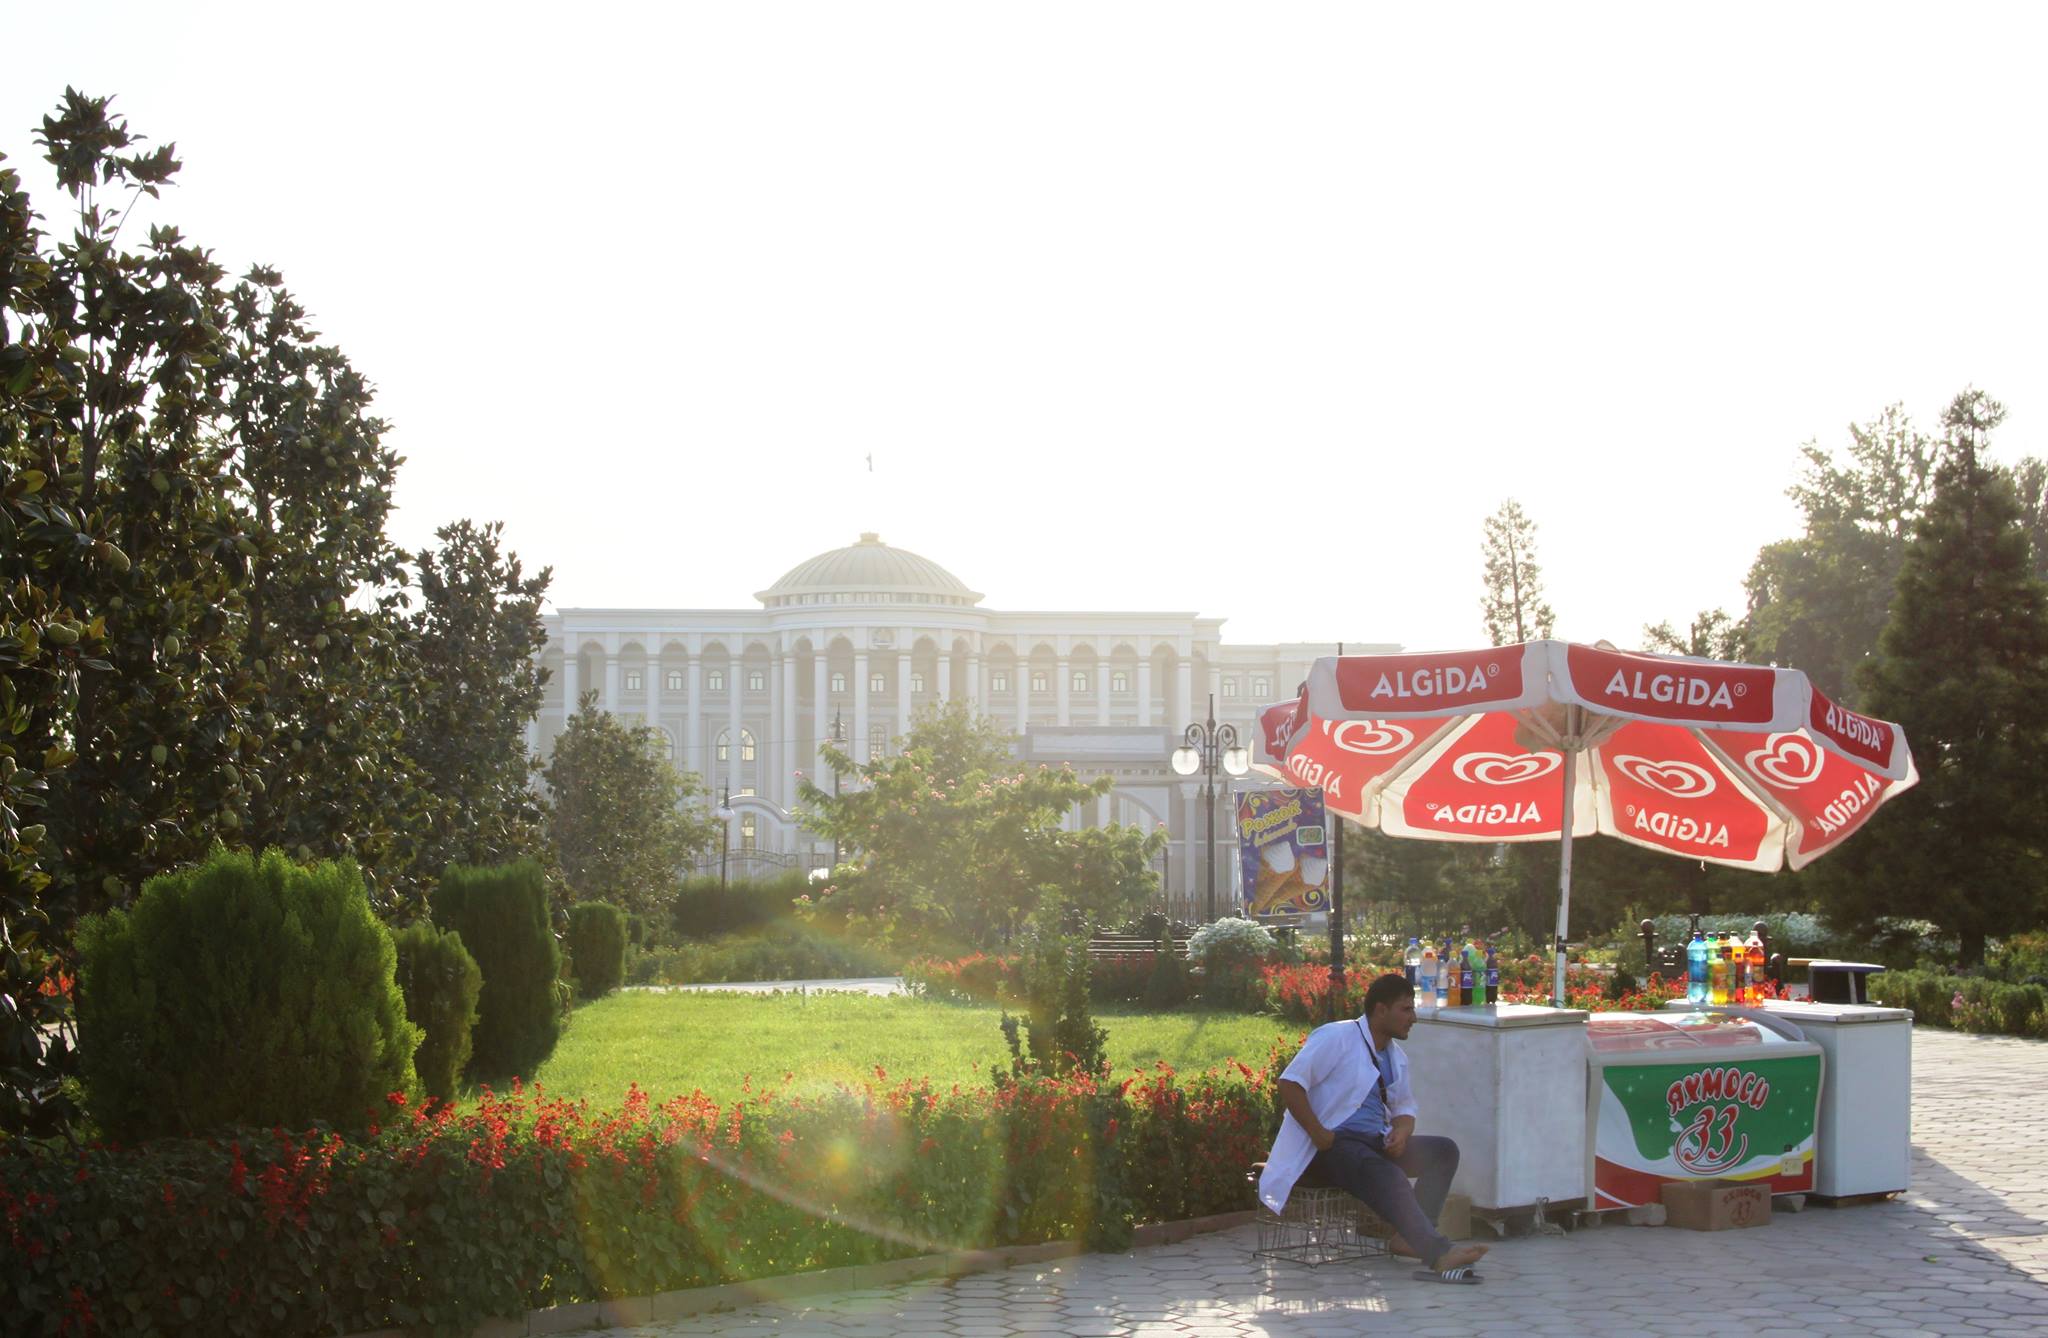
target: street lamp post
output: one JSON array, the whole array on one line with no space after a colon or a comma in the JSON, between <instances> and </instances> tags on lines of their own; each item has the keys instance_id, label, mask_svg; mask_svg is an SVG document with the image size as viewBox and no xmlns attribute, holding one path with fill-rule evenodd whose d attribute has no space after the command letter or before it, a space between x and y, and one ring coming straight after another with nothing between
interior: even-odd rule
<instances>
[{"instance_id":1,"label":"street lamp post","mask_svg":"<svg viewBox=\"0 0 2048 1338\"><path fill-rule=\"evenodd\" d=\"M730 784L726 783L722 787L721 800L715 814L721 825L721 892L726 891L727 885L729 842L729 825L734 813L729 804Z\"/></svg>"},{"instance_id":2,"label":"street lamp post","mask_svg":"<svg viewBox=\"0 0 2048 1338\"><path fill-rule=\"evenodd\" d=\"M1205 918L1208 923L1217 920L1215 835L1217 788L1216 780L1219 768L1233 778L1249 772L1249 751L1240 745L1235 727L1227 722L1219 725L1214 716L1214 697L1211 693L1206 721L1189 725L1184 734L1184 745L1172 754L1171 765L1182 776L1203 775L1206 804L1206 832L1207 850Z\"/></svg>"}]
</instances>

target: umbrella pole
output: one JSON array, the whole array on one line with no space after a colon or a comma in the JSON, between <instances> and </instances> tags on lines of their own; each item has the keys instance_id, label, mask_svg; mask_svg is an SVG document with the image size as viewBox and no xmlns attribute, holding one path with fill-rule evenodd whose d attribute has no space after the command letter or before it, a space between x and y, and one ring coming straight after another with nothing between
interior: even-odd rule
<instances>
[{"instance_id":1,"label":"umbrella pole","mask_svg":"<svg viewBox=\"0 0 2048 1338\"><path fill-rule=\"evenodd\" d=\"M1563 792L1560 849L1560 897L1554 945L1554 989L1553 1006L1563 1008L1566 1003L1566 940L1568 932L1573 844L1576 750L1567 748L1562 751Z\"/></svg>"}]
</instances>

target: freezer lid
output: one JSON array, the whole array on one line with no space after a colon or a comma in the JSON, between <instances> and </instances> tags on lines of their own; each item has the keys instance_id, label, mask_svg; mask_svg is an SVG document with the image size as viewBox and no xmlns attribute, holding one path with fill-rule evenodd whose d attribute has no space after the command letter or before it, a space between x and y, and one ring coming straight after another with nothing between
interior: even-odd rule
<instances>
[{"instance_id":1,"label":"freezer lid","mask_svg":"<svg viewBox=\"0 0 2048 1338\"><path fill-rule=\"evenodd\" d=\"M1689 1053L1743 1049L1792 1043L1753 1022L1723 1015L1696 1013L1599 1013L1587 1022L1588 1045L1595 1056L1658 1055L1678 1059Z\"/></svg>"},{"instance_id":2,"label":"freezer lid","mask_svg":"<svg viewBox=\"0 0 2048 1338\"><path fill-rule=\"evenodd\" d=\"M1772 1000L1761 1005L1765 1011L1797 1023L1846 1024L1913 1021L1912 1010L1869 1005L1820 1003Z\"/></svg>"}]
</instances>

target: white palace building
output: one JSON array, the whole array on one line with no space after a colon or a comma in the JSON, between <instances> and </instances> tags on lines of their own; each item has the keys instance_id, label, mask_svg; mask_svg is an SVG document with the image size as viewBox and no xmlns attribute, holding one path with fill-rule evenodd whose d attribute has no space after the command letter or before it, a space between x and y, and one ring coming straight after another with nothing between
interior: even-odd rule
<instances>
[{"instance_id":1,"label":"white palace building","mask_svg":"<svg viewBox=\"0 0 2048 1338\"><path fill-rule=\"evenodd\" d=\"M1015 731L1019 758L1115 778L1114 793L1068 817L1076 827L1121 822L1170 829L1163 879L1176 915L1194 911L1202 886L1202 778L1183 779L1168 764L1187 724L1203 719L1212 694L1218 720L1233 723L1248 746L1253 709L1295 692L1315 657L1337 652L1336 644L1230 645L1221 640L1222 619L1172 612L1000 612L979 607L983 597L936 563L865 533L857 543L803 561L758 595L759 609L564 609L547 617L547 695L528 740L544 759L580 693L595 689L600 705L630 722L655 725L679 768L703 775L714 797L729 789L734 873L829 864L831 847L797 825L789 811L797 799L797 774L823 775L818 748L838 730L857 761L880 755L906 730L915 708L959 698ZM1218 808L1218 898L1230 887L1229 801ZM1398 645L1349 643L1352 651L1392 651Z\"/></svg>"}]
</instances>

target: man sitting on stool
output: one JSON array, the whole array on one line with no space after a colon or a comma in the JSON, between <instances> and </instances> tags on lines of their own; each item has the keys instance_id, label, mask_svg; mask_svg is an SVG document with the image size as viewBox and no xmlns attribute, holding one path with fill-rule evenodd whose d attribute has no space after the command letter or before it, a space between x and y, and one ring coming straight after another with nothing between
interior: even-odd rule
<instances>
[{"instance_id":1,"label":"man sitting on stool","mask_svg":"<svg viewBox=\"0 0 2048 1338\"><path fill-rule=\"evenodd\" d=\"M1365 1203L1395 1228L1391 1251L1424 1261L1430 1270L1449 1281L1477 1281L1467 1270L1486 1252L1484 1245L1453 1246L1435 1227L1459 1161L1459 1149L1450 1138L1412 1135L1417 1113L1405 1054L1395 1042L1407 1038L1416 1018L1413 986L1400 974L1376 978L1365 995L1365 1018L1334 1022L1315 1029L1281 1077L1278 1088L1286 1113L1259 1183L1259 1198L1277 1214L1300 1179L1345 1190Z\"/></svg>"}]
</instances>

